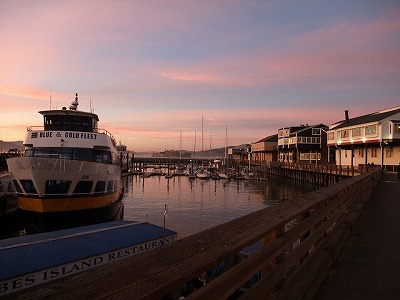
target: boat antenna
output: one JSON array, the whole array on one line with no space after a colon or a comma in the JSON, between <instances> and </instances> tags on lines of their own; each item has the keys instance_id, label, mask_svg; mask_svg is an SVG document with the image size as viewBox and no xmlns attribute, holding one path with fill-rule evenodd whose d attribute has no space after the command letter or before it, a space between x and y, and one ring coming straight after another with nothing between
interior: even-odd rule
<instances>
[{"instance_id":1,"label":"boat antenna","mask_svg":"<svg viewBox=\"0 0 400 300\"><path fill-rule=\"evenodd\" d=\"M51 111L51 107L52 95L50 93L50 99L49 103L50 109Z\"/></svg>"},{"instance_id":2,"label":"boat antenna","mask_svg":"<svg viewBox=\"0 0 400 300\"><path fill-rule=\"evenodd\" d=\"M71 105L69 107L70 110L76 111L79 104L78 101L78 93L76 93L75 100L71 102Z\"/></svg>"}]
</instances>

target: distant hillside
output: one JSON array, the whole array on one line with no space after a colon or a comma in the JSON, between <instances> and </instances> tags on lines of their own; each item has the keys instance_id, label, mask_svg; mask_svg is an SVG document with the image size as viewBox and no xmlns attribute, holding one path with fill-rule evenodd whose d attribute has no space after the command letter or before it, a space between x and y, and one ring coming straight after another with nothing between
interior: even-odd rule
<instances>
[{"instance_id":1,"label":"distant hillside","mask_svg":"<svg viewBox=\"0 0 400 300\"><path fill-rule=\"evenodd\" d=\"M206 159L210 157L210 151L208 148L207 150L201 151L196 151L196 154L192 151L182 150L182 153L190 153L190 158L204 158ZM225 152L225 147L221 147L223 148L219 148L211 149L211 157L214 158L224 158ZM160 152L154 152L149 151L145 152L134 152L136 157L160 157L162 156L158 156ZM245 148L247 144L241 144L243 145L232 146L228 146L227 149L232 148ZM176 156L179 157L179 155Z\"/></svg>"},{"instance_id":2,"label":"distant hillside","mask_svg":"<svg viewBox=\"0 0 400 300\"><path fill-rule=\"evenodd\" d=\"M0 140L0 152L7 152L11 149L17 149L21 151L24 149L23 142L21 141L12 141L8 142L6 141Z\"/></svg>"}]
</instances>

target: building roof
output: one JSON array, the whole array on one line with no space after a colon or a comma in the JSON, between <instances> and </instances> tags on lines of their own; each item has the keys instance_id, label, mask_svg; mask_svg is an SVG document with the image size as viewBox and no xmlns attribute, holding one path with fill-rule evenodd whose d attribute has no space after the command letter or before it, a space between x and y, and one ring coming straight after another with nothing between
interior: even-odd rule
<instances>
[{"instance_id":1,"label":"building roof","mask_svg":"<svg viewBox=\"0 0 400 300\"><path fill-rule=\"evenodd\" d=\"M329 129L338 129L363 124L375 122L385 119L400 112L400 106L396 107L395 107L383 110L369 114L353 118L349 118L348 121L344 120L338 122L331 125Z\"/></svg>"},{"instance_id":2,"label":"building roof","mask_svg":"<svg viewBox=\"0 0 400 300\"><path fill-rule=\"evenodd\" d=\"M275 135L271 135L264 138L254 143L267 142L277 142L278 140L278 134L273 134Z\"/></svg>"}]
</instances>

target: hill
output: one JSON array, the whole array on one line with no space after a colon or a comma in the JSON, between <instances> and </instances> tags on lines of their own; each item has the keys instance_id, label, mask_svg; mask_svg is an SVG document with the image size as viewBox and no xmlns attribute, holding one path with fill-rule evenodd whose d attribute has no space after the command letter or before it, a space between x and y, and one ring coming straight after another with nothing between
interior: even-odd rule
<instances>
[{"instance_id":1,"label":"hill","mask_svg":"<svg viewBox=\"0 0 400 300\"><path fill-rule=\"evenodd\" d=\"M8 142L6 141L0 140L0 153L7 152L11 149L17 149L20 151L22 151L24 149L23 142L21 141L12 141Z\"/></svg>"}]
</instances>

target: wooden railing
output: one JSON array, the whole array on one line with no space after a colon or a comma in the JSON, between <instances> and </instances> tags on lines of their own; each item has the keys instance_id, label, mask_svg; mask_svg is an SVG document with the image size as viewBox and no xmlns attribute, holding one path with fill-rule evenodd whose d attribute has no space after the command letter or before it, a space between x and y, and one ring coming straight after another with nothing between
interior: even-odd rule
<instances>
[{"instance_id":1,"label":"wooden railing","mask_svg":"<svg viewBox=\"0 0 400 300\"><path fill-rule=\"evenodd\" d=\"M184 299L225 299L233 295L241 295L241 299L311 299L341 251L354 225L376 186L381 175L380 168L306 194L290 199L285 202L261 210L199 233L192 235L160 248L138 255L119 260L114 263L84 271L75 275L17 292L8 296L13 299L55 298L60 299L179 299L185 285L193 279L201 276L209 281L203 286L198 288ZM257 245L251 255L238 255L248 245ZM211 269L215 274L225 266L223 273L210 280Z\"/></svg>"},{"instance_id":2,"label":"wooden railing","mask_svg":"<svg viewBox=\"0 0 400 300\"><path fill-rule=\"evenodd\" d=\"M356 167L352 166L344 166L332 164L309 164L287 163L281 163L280 166L284 168L302 170L322 173L335 174L349 176L355 176L367 172L371 169L377 168L376 166L372 166L360 165Z\"/></svg>"}]
</instances>

